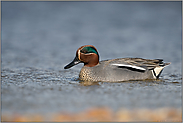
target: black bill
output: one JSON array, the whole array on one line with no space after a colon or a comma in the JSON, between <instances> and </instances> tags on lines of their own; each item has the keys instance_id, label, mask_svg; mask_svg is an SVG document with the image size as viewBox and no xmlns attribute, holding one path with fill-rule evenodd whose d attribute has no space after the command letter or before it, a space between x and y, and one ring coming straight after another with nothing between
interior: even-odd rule
<instances>
[{"instance_id":1,"label":"black bill","mask_svg":"<svg viewBox=\"0 0 183 123\"><path fill-rule=\"evenodd\" d=\"M66 69L71 68L71 67L80 63L82 62L76 57L75 57L73 61L64 67L64 69Z\"/></svg>"}]
</instances>

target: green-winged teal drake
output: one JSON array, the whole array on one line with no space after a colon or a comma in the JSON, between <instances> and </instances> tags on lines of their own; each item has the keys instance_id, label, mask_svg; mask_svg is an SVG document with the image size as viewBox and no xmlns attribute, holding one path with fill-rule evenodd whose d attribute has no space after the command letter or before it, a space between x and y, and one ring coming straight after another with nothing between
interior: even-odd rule
<instances>
[{"instance_id":1,"label":"green-winged teal drake","mask_svg":"<svg viewBox=\"0 0 183 123\"><path fill-rule=\"evenodd\" d=\"M64 69L67 69L71 67L80 63L84 63L84 65L81 70L79 75L79 79L85 81L104 81L113 82L120 81L137 80L156 79L158 79L164 67L170 64L171 63L164 63L162 59L156 59L150 60L152 59L132 58L121 58L108 60L100 61L99 63L99 55L97 50L94 46L90 45L85 45L81 47L76 51L76 55L73 61L69 64L64 67Z\"/></svg>"}]
</instances>

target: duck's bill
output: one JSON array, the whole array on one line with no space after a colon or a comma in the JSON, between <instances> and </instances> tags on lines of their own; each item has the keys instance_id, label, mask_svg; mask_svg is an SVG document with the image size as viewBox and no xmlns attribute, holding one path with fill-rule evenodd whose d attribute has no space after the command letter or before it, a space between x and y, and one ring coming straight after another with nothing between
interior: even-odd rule
<instances>
[{"instance_id":1,"label":"duck's bill","mask_svg":"<svg viewBox=\"0 0 183 123\"><path fill-rule=\"evenodd\" d=\"M64 67L64 69L68 69L75 65L80 64L78 63L82 63L81 62L76 56L73 61Z\"/></svg>"}]
</instances>

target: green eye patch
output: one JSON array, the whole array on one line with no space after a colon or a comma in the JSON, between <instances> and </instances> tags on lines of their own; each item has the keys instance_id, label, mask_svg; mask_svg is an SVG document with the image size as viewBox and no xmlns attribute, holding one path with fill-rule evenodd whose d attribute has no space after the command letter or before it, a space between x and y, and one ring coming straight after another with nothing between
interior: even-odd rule
<instances>
[{"instance_id":1,"label":"green eye patch","mask_svg":"<svg viewBox=\"0 0 183 123\"><path fill-rule=\"evenodd\" d=\"M81 51L81 52L86 54L90 53L94 53L98 55L98 53L95 48L91 47L84 47Z\"/></svg>"}]
</instances>

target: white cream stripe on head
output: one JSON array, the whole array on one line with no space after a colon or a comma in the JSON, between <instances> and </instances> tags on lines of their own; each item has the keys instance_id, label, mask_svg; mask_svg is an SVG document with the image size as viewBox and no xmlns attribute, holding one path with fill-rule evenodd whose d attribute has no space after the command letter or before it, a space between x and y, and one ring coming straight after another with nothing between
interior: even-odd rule
<instances>
[{"instance_id":1,"label":"white cream stripe on head","mask_svg":"<svg viewBox=\"0 0 183 123\"><path fill-rule=\"evenodd\" d=\"M80 57L80 50L78 50L78 59L81 60Z\"/></svg>"},{"instance_id":2,"label":"white cream stripe on head","mask_svg":"<svg viewBox=\"0 0 183 123\"><path fill-rule=\"evenodd\" d=\"M136 69L145 71L147 69L140 67L131 65L121 64L112 64L112 65L124 67L128 67Z\"/></svg>"}]
</instances>

